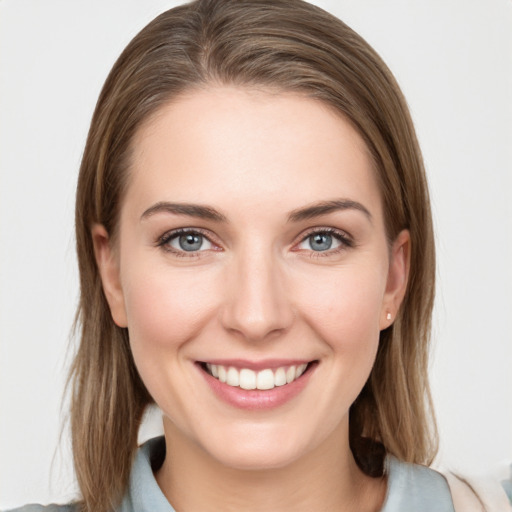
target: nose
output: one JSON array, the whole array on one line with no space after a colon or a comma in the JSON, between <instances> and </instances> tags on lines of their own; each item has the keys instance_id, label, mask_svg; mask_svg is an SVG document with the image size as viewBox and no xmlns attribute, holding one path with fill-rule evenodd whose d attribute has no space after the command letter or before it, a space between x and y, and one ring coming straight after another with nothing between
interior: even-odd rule
<instances>
[{"instance_id":1,"label":"nose","mask_svg":"<svg viewBox=\"0 0 512 512\"><path fill-rule=\"evenodd\" d=\"M293 322L294 314L292 304L286 290L284 271L272 255L261 251L253 251L252 254L239 255L227 271L226 294L221 316L221 320L225 329L242 337L248 341L258 341L265 340L288 331Z\"/></svg>"}]
</instances>

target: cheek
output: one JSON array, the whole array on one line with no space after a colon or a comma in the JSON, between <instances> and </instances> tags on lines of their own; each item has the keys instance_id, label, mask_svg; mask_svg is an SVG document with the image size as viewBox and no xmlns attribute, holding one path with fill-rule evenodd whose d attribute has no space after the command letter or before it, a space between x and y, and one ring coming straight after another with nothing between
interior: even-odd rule
<instances>
[{"instance_id":1,"label":"cheek","mask_svg":"<svg viewBox=\"0 0 512 512\"><path fill-rule=\"evenodd\" d=\"M200 271L192 272L188 268L184 271L155 266L141 273L131 272L129 281L124 286L125 301L131 344L135 351L139 348L147 348L152 350L155 357L162 351L179 348L201 331L215 309L215 285L212 279L205 279Z\"/></svg>"},{"instance_id":2,"label":"cheek","mask_svg":"<svg viewBox=\"0 0 512 512\"><path fill-rule=\"evenodd\" d=\"M190 393L194 388L189 366L191 362L188 349L191 345L189 342L205 329L216 309L216 284L213 279L207 279L201 271L189 272L185 269L172 269L165 265L154 265L144 265L143 272L138 272L136 264L130 267L129 279L124 282L124 293L131 349L136 367L148 391L165 415L172 417L179 423L186 415ZM186 424L181 424L181 428L186 428Z\"/></svg>"},{"instance_id":3,"label":"cheek","mask_svg":"<svg viewBox=\"0 0 512 512\"><path fill-rule=\"evenodd\" d=\"M348 266L343 268L324 273L318 272L313 279L302 281L304 285L296 289L296 293L299 298L304 318L316 329L329 344L337 345L342 344L348 347L353 344L357 346L367 341L372 343L379 339L379 323L385 286L382 272L371 266L366 271Z\"/></svg>"},{"instance_id":4,"label":"cheek","mask_svg":"<svg viewBox=\"0 0 512 512\"><path fill-rule=\"evenodd\" d=\"M310 327L323 341L323 353L331 394L326 393L324 407L339 411L343 415L359 394L371 372L379 345L380 328L379 323L385 284L381 270L372 270L372 265L364 271L358 268L348 266L325 274L318 272L313 280L300 291L302 315ZM329 397L336 397L334 403L329 402Z\"/></svg>"},{"instance_id":5,"label":"cheek","mask_svg":"<svg viewBox=\"0 0 512 512\"><path fill-rule=\"evenodd\" d=\"M349 409L361 391L371 372L379 344L379 320L385 285L380 268L371 266L348 266L316 272L314 278L304 279L294 289L295 296L301 301L297 303L303 319L308 324L308 332L321 340L319 355L323 361L322 394L315 397L315 406L317 410L327 411L322 428L326 431L332 431L348 413Z\"/></svg>"}]
</instances>

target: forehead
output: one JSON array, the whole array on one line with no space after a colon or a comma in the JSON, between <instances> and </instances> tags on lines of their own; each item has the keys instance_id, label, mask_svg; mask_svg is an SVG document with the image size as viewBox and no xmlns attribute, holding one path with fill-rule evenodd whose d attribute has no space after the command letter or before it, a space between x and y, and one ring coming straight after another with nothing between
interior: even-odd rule
<instances>
[{"instance_id":1,"label":"forehead","mask_svg":"<svg viewBox=\"0 0 512 512\"><path fill-rule=\"evenodd\" d=\"M253 205L258 202L264 207L268 203L277 202L292 209L299 203L305 204L334 197L346 197L356 200L365 200L380 205L380 197L371 159L365 143L349 122L321 102L293 93L279 93L230 87L220 87L190 92L168 103L140 128L134 140L130 182L126 200L139 209L157 200L190 201L210 204L220 200L226 206L231 198Z\"/></svg>"}]
</instances>

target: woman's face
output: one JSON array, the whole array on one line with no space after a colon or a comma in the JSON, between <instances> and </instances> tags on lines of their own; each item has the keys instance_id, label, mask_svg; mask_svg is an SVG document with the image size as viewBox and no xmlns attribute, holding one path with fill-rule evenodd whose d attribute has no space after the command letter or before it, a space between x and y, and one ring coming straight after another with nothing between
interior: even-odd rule
<instances>
[{"instance_id":1,"label":"woman's face","mask_svg":"<svg viewBox=\"0 0 512 512\"><path fill-rule=\"evenodd\" d=\"M165 106L136 136L128 190L121 209L118 245L112 252L104 228L95 226L93 234L105 289L116 324L127 327L135 363L145 385L163 412L167 438L199 448L200 453L235 469L282 467L341 438L348 439L348 411L369 376L377 350L380 330L390 325L403 295L406 280L408 236L404 231L391 248L387 244L380 194L366 147L351 125L319 102L292 94L276 94L224 87L193 92Z\"/></svg>"}]
</instances>

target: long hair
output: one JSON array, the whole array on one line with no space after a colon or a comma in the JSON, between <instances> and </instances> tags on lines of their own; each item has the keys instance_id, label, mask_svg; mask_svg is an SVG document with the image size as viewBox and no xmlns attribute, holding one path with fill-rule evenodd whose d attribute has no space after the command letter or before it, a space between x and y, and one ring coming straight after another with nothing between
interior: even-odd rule
<instances>
[{"instance_id":1,"label":"long hair","mask_svg":"<svg viewBox=\"0 0 512 512\"><path fill-rule=\"evenodd\" d=\"M280 92L294 92L322 101L348 120L362 136L371 154L383 201L386 232L390 244L401 230L409 229L411 238L410 276L405 298L393 326L381 332L377 357L369 379L350 411L350 446L361 469L372 476L381 473L383 452L392 454L403 461L430 464L437 449L437 437L428 382L429 341L434 292L435 260L431 213L422 158L407 105L392 74L374 50L362 38L334 16L300 0L198 0L160 14L132 40L115 63L103 87L94 112L79 173L76 207L76 234L81 293L77 316L80 343L71 371L71 421L74 462L85 510L99 512L112 509L122 499L137 446L137 434L143 413L152 400L138 374L130 351L128 330L114 325L103 290L93 251L91 226L101 222L115 245L120 209L130 171L131 146L135 134L163 105L196 88L207 88L209 84L259 88Z\"/></svg>"}]
</instances>

